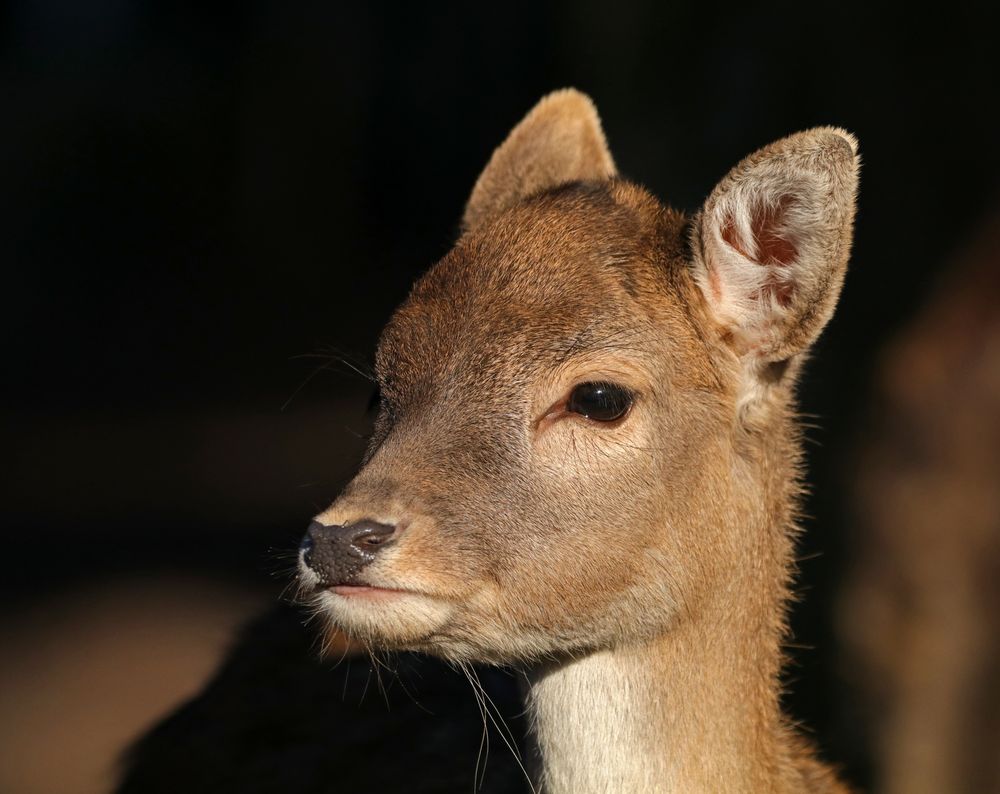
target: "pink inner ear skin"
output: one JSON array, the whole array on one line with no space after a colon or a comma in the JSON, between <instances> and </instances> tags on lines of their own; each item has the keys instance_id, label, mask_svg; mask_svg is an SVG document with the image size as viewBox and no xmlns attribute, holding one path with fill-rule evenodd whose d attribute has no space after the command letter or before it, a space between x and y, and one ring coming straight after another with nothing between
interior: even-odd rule
<instances>
[{"instance_id":1,"label":"pink inner ear skin","mask_svg":"<svg viewBox=\"0 0 1000 794\"><path fill-rule=\"evenodd\" d=\"M755 209L751 224L757 247L757 260L760 264L788 266L794 262L798 253L793 243L786 237L781 236L784 226L785 216L792 203L791 196L784 196L773 205Z\"/></svg>"},{"instance_id":2,"label":"pink inner ear skin","mask_svg":"<svg viewBox=\"0 0 1000 794\"><path fill-rule=\"evenodd\" d=\"M773 297L782 307L790 306L794 293L794 287L790 280L777 277L776 268L792 266L798 255L796 247L788 237L784 222L786 213L792 202L791 196L784 196L776 202L767 206L758 205L754 207L751 218L751 226L756 252L754 257L741 246L736 226L731 216L727 216L721 228L722 239L746 259L769 269L771 275L758 294L750 297L756 300L765 295Z\"/></svg>"}]
</instances>

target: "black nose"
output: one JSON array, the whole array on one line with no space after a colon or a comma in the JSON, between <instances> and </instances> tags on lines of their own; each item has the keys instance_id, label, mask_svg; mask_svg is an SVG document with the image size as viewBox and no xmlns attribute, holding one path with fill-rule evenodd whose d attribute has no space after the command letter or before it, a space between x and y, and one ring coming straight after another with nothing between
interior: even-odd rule
<instances>
[{"instance_id":1,"label":"black nose","mask_svg":"<svg viewBox=\"0 0 1000 794\"><path fill-rule=\"evenodd\" d=\"M313 521L310 525L300 547L304 563L319 576L321 587L357 583L357 574L374 559L379 550L390 544L396 530L395 526L384 524L369 520L364 520L345 526L335 525L329 526Z\"/></svg>"}]
</instances>

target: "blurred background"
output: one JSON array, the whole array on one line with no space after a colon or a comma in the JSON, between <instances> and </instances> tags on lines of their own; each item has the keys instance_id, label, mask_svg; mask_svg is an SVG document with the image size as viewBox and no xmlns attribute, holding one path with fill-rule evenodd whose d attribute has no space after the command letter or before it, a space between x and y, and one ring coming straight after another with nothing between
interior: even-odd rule
<instances>
[{"instance_id":1,"label":"blurred background","mask_svg":"<svg viewBox=\"0 0 1000 794\"><path fill-rule=\"evenodd\" d=\"M0 218L3 344L0 623L0 792L107 791L122 747L204 683L239 623L278 598L287 581L288 559L311 515L329 503L359 461L371 385L331 353L365 367L382 325L418 275L449 249L467 193L492 150L542 94L570 84L594 96L621 171L677 207L694 211L719 178L746 153L789 132L817 124L841 124L859 136L864 163L855 250L840 309L816 350L800 392L809 420L809 496L787 703L853 783L890 792L1000 790L1000 620L1000 149L994 116L999 78L995 28L977 6L952 3L928 17L855 2L739 8L658 0L380 6L312 2L170 3L153 0L10 0L0 12Z\"/></svg>"}]
</instances>

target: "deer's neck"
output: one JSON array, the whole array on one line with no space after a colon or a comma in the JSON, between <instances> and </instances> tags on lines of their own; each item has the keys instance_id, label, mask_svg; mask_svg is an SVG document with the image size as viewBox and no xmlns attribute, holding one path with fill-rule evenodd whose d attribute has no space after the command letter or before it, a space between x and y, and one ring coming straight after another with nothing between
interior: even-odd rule
<instances>
[{"instance_id":1,"label":"deer's neck","mask_svg":"<svg viewBox=\"0 0 1000 794\"><path fill-rule=\"evenodd\" d=\"M781 747L782 732L777 693L780 633L780 602L773 605L774 620L748 619L749 615L707 615L647 645L597 652L567 663L536 671L530 679L529 701L542 768L542 790L548 794L603 792L745 792L782 791L792 787L778 778L793 773L786 748Z\"/></svg>"}]
</instances>

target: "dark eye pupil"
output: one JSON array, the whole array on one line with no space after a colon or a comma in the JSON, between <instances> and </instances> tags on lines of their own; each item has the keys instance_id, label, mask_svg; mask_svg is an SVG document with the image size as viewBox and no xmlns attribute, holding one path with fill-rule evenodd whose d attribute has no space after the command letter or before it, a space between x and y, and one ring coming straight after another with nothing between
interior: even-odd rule
<instances>
[{"instance_id":1,"label":"dark eye pupil","mask_svg":"<svg viewBox=\"0 0 1000 794\"><path fill-rule=\"evenodd\" d=\"M616 420L625 415L633 403L633 394L627 389L614 383L604 382L588 382L576 386L571 393L567 405L567 410L572 413L576 413L594 421L608 422Z\"/></svg>"}]
</instances>

